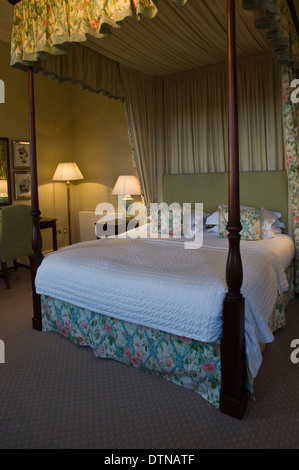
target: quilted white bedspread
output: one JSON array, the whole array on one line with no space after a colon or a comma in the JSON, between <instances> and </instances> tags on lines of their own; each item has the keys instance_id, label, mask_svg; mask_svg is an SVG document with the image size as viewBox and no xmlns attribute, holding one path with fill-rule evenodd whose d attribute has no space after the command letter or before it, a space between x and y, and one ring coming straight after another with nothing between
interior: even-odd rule
<instances>
[{"instance_id":1,"label":"quilted white bedspread","mask_svg":"<svg viewBox=\"0 0 299 470\"><path fill-rule=\"evenodd\" d=\"M196 250L185 250L182 242L177 240L123 239L108 238L89 242L84 242L60 250L46 256L38 270L36 280L36 289L39 294L44 294L99 313L182 336L206 342L211 342L221 337L222 323L222 303L226 292L225 271L227 256L227 246L205 246ZM256 241L254 246L242 247L243 277L242 292L245 298L245 309L246 351L248 364L252 375L256 376L261 363L261 356L259 342L271 342L274 338L267 325L277 298L277 293L289 289L282 264L273 251L260 247Z\"/></svg>"}]
</instances>

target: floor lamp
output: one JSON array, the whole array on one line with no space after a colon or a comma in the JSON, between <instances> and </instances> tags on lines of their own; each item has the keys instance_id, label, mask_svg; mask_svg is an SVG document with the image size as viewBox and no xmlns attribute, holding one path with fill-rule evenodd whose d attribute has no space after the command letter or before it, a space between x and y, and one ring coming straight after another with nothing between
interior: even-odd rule
<instances>
[{"instance_id":1,"label":"floor lamp","mask_svg":"<svg viewBox=\"0 0 299 470\"><path fill-rule=\"evenodd\" d=\"M69 244L72 245L71 226L71 222L70 199L70 181L80 180L84 179L83 175L75 162L69 162L65 163L59 163L52 179L54 181L66 182L67 192L68 219Z\"/></svg>"}]
</instances>

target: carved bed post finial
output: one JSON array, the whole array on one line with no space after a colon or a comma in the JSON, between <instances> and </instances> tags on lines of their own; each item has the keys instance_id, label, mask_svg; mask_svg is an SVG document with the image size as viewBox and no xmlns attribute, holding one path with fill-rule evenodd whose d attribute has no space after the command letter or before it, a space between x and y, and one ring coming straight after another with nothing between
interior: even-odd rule
<instances>
[{"instance_id":1,"label":"carved bed post finial","mask_svg":"<svg viewBox=\"0 0 299 470\"><path fill-rule=\"evenodd\" d=\"M226 280L228 290L223 303L223 323L221 347L222 379L222 388L220 400L220 409L225 413L235 417L241 420L246 408L245 376L244 327L244 299L241 293L241 288L243 279L242 262L240 252L240 233L241 229L240 218L239 179L238 134L237 103L236 54L235 19L235 0L227 0L228 50L228 135L229 155L228 184L229 216L227 225L229 248L226 269Z\"/></svg>"},{"instance_id":2,"label":"carved bed post finial","mask_svg":"<svg viewBox=\"0 0 299 470\"><path fill-rule=\"evenodd\" d=\"M37 164L36 153L36 138L35 115L34 84L32 67L30 67L28 71L28 84L29 106L29 122L30 144L31 181L31 211L33 228L32 231L32 244L33 254L30 258L31 267L32 289L34 315L32 321L33 329L42 330L40 296L36 293L35 286L35 278L37 270L43 259L42 250L42 240L40 228L40 216L38 192Z\"/></svg>"}]
</instances>

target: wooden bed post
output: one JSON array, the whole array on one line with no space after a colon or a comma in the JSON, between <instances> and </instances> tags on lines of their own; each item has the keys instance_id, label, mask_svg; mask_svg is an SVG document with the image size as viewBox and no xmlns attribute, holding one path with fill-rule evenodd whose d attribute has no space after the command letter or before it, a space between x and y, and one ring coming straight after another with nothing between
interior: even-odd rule
<instances>
[{"instance_id":1,"label":"wooden bed post","mask_svg":"<svg viewBox=\"0 0 299 470\"><path fill-rule=\"evenodd\" d=\"M35 116L34 84L33 73L33 68L29 66L28 75L29 114L30 149L31 175L31 211L33 227L32 236L32 242L33 254L30 258L31 268L33 307L34 315L32 321L33 328L40 331L42 330L41 313L41 308L40 295L37 294L35 288L35 278L37 270L43 259L42 250L42 240L40 228L40 216L38 192L37 164L36 155L36 139Z\"/></svg>"},{"instance_id":2,"label":"wooden bed post","mask_svg":"<svg viewBox=\"0 0 299 470\"><path fill-rule=\"evenodd\" d=\"M244 299L241 293L241 289L243 277L242 264L240 252L240 232L242 228L240 221L239 176L238 135L237 106L236 52L235 21L235 0L227 0L228 30L228 140L229 150L228 183L229 192L228 196L229 204L229 212L227 229L229 233L229 248L226 269L227 292L223 304L223 329L221 345L222 387L220 402L220 410L225 413L236 418L241 419L246 409L247 401L245 389L245 360L244 337Z\"/></svg>"}]
</instances>

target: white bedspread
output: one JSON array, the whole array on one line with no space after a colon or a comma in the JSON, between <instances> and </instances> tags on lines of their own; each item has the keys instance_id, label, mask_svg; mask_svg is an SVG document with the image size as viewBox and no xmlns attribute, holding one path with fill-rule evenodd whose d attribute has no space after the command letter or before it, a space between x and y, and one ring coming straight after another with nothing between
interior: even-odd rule
<instances>
[{"instance_id":1,"label":"white bedspread","mask_svg":"<svg viewBox=\"0 0 299 470\"><path fill-rule=\"evenodd\" d=\"M38 270L36 280L36 289L39 294L44 294L96 312L123 320L206 342L211 342L221 337L222 323L222 303L226 292L225 271L227 256L227 243L212 242L213 238L207 237L202 248L195 250L185 250L182 242L174 240L126 239L105 239L77 244L47 255ZM259 342L271 342L274 338L267 325L277 297L277 293L289 289L281 260L272 250L260 245L260 241L242 247L243 277L242 292L245 298L246 355L251 373L255 376L261 364L261 357ZM289 240L286 245L294 243L286 236Z\"/></svg>"}]
</instances>

